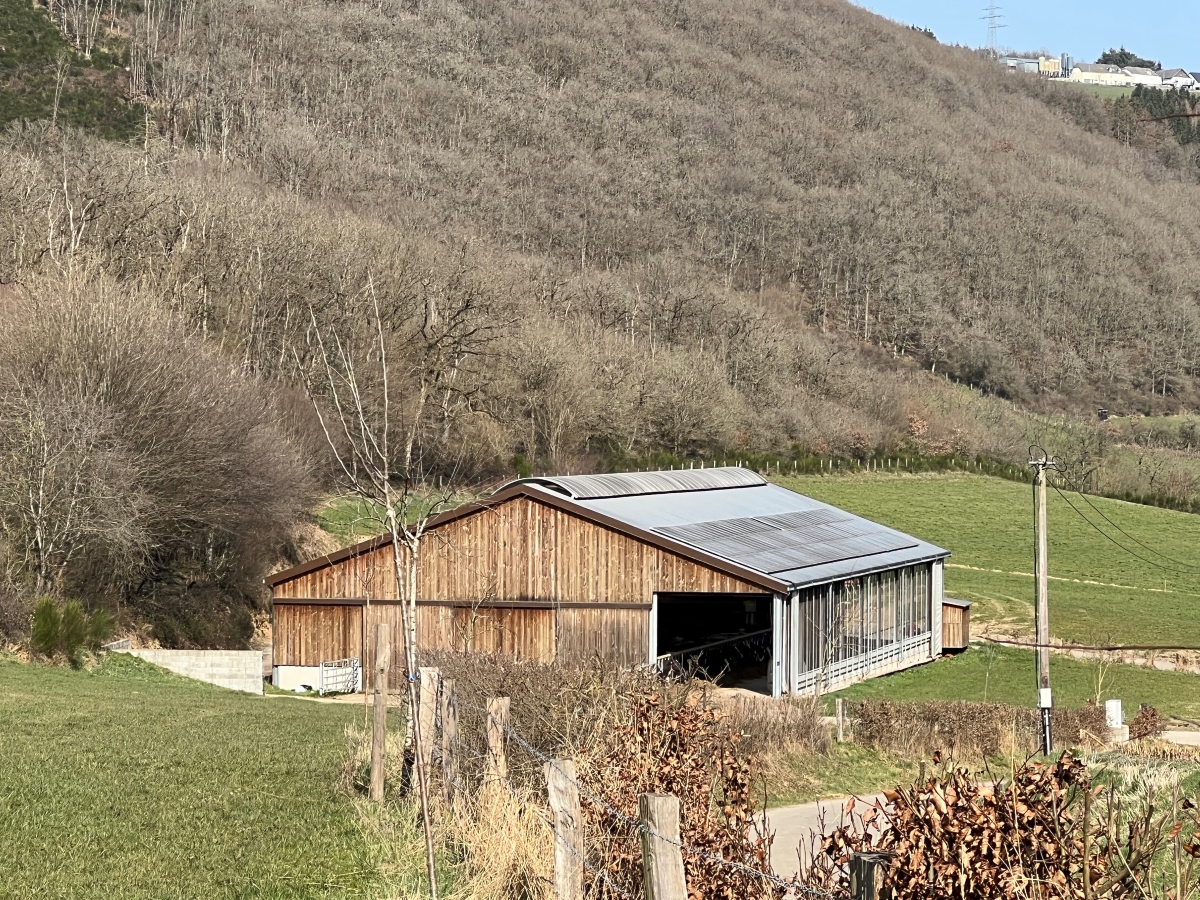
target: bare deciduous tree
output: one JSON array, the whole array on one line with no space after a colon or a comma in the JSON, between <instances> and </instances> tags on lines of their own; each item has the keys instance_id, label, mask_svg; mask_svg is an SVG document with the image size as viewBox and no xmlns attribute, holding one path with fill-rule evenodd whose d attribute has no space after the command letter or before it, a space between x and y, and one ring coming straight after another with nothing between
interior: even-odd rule
<instances>
[{"instance_id":1,"label":"bare deciduous tree","mask_svg":"<svg viewBox=\"0 0 1200 900\"><path fill-rule=\"evenodd\" d=\"M418 579L422 544L430 518L453 502L453 492L429 485L416 437L425 424L431 387L428 356L405 360L391 355L383 317L373 282L367 284L369 328L375 339L373 345L352 344L334 329L323 328L311 311L309 336L315 346L316 365L305 368L313 403L347 489L375 513L391 539L393 569L402 619L405 668L410 713L408 727L416 745L422 744L420 717L415 714L418 706ZM421 805L431 895L436 899L438 892L427 773L420 753L413 754ZM421 326L420 334L442 333L431 312Z\"/></svg>"}]
</instances>

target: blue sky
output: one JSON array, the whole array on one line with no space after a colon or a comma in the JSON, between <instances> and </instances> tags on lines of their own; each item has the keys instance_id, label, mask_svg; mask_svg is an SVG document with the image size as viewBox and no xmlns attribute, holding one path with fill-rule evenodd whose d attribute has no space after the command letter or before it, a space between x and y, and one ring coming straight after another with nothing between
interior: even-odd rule
<instances>
[{"instance_id":1,"label":"blue sky","mask_svg":"<svg viewBox=\"0 0 1200 900\"><path fill-rule=\"evenodd\" d=\"M1006 27L999 31L998 45L1020 51L1048 48L1056 55L1068 51L1077 61L1094 62L1106 48L1123 46L1143 57L1163 62L1164 66L1200 71L1200 17L1191 3L1132 3L1113 0L997 0ZM977 47L986 45L987 23L981 19L988 0L859 0L859 5L894 20L932 29L942 43L957 43Z\"/></svg>"}]
</instances>

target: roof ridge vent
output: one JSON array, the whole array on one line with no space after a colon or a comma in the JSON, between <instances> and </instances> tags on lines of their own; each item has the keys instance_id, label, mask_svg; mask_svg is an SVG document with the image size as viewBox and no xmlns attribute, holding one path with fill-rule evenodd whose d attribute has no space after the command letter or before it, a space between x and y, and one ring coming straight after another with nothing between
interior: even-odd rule
<instances>
[{"instance_id":1,"label":"roof ridge vent","mask_svg":"<svg viewBox=\"0 0 1200 900\"><path fill-rule=\"evenodd\" d=\"M529 484L553 491L573 499L593 499L756 487L768 484L764 478L752 470L740 467L715 467L717 468L598 474L570 476L545 476L520 479L505 485L500 491L519 484Z\"/></svg>"}]
</instances>

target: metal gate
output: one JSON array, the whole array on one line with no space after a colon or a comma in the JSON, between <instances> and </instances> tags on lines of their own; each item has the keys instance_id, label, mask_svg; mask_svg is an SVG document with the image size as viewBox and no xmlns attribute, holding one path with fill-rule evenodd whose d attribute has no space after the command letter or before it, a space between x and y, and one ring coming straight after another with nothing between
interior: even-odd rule
<instances>
[{"instance_id":1,"label":"metal gate","mask_svg":"<svg viewBox=\"0 0 1200 900\"><path fill-rule=\"evenodd\" d=\"M321 662L319 667L318 694L323 695L330 693L354 693L359 690L360 682L360 661L358 657L352 657L343 659Z\"/></svg>"}]
</instances>

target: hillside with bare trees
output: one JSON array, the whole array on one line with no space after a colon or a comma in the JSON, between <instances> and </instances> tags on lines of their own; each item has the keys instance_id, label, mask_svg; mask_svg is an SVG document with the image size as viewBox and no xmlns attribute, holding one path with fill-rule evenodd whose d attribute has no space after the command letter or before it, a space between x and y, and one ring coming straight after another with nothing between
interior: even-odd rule
<instances>
[{"instance_id":1,"label":"hillside with bare trees","mask_svg":"<svg viewBox=\"0 0 1200 900\"><path fill-rule=\"evenodd\" d=\"M57 57L39 44L38 103L49 104L55 86L115 84L147 127L125 142L110 128L17 113L0 137L0 300L6 419L5 485L28 476L28 436L46 434L83 454L56 472L120 496L128 529L116 544L75 521L74 548L43 575L19 502L0 499L0 542L11 592L74 591L98 567L112 575L104 592L152 611L165 584L202 584L241 604L280 548L329 469L299 378L314 365L314 334L367 345L374 320L385 330L415 456L428 476L483 483L530 469L567 469L750 453L857 455L896 451L1018 457L1030 436L1025 409L1163 411L1194 406L1200 334L1200 188L1191 151L1143 125L1113 138L1113 107L1079 92L1062 92L838 0L720 3L710 0L474 1L148 0L140 6L56 0L50 11L65 46ZM25 369L29 343L58 348L33 375ZM135 398L117 408L107 387L118 369ZM151 348L134 369L126 352L131 343ZM181 636L207 633L164 615ZM84 55L109 67L94 78ZM10 85L36 69L12 67Z\"/></svg>"}]
</instances>

